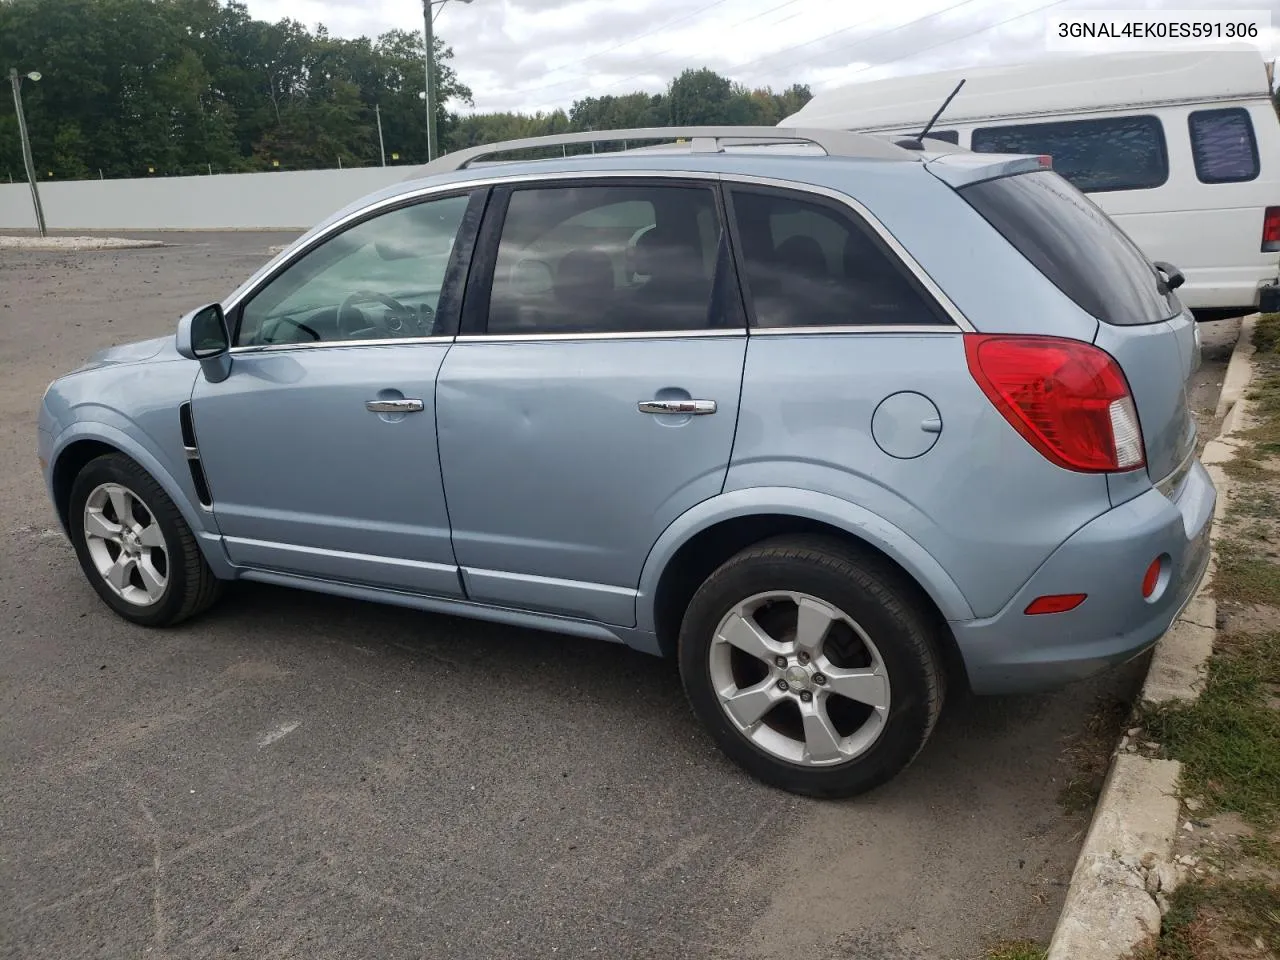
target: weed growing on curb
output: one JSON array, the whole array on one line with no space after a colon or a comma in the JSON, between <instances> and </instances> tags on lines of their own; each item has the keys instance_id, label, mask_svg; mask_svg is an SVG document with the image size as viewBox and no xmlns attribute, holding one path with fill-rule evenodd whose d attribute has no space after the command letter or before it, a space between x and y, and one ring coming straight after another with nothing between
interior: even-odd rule
<instances>
[{"instance_id":1,"label":"weed growing on curb","mask_svg":"<svg viewBox=\"0 0 1280 960\"><path fill-rule=\"evenodd\" d=\"M1135 960L1268 960L1280 946L1280 886L1259 881L1217 880L1185 884L1175 892L1158 942L1136 954Z\"/></svg>"},{"instance_id":2,"label":"weed growing on curb","mask_svg":"<svg viewBox=\"0 0 1280 960\"><path fill-rule=\"evenodd\" d=\"M1280 711L1270 702L1276 685L1280 683L1280 633L1219 637L1219 648L1210 662L1206 687L1198 700L1188 704L1167 704L1146 708L1143 724L1151 738L1161 743L1169 755L1183 762L1183 788L1206 799L1216 809L1235 810L1252 823L1265 828L1280 821Z\"/></svg>"},{"instance_id":3,"label":"weed growing on curb","mask_svg":"<svg viewBox=\"0 0 1280 960\"><path fill-rule=\"evenodd\" d=\"M988 954L988 960L1045 960L1047 952L1045 948L1029 940L1019 940L1017 941L1006 941L996 945Z\"/></svg>"}]
</instances>

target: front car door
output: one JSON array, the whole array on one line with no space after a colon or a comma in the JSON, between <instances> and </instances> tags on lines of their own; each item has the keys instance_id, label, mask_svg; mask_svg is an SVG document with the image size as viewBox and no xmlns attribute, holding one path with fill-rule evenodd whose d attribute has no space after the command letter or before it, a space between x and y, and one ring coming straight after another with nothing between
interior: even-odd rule
<instances>
[{"instance_id":1,"label":"front car door","mask_svg":"<svg viewBox=\"0 0 1280 960\"><path fill-rule=\"evenodd\" d=\"M218 384L199 377L191 400L198 453L208 479L213 508L230 560L241 566L448 596L462 595L452 549L436 444L434 397L436 376L451 342L472 241L484 202L484 190L400 203L333 234L265 282L232 312L236 338L230 376Z\"/></svg>"},{"instance_id":2,"label":"front car door","mask_svg":"<svg viewBox=\"0 0 1280 960\"><path fill-rule=\"evenodd\" d=\"M462 331L441 368L437 393L439 442L455 552L470 599L630 627L635 623L635 595L646 554L666 526L696 504L721 492L732 452L746 343L741 300L731 266L718 189L714 181L658 178L550 180L496 191L489 205L469 285Z\"/></svg>"}]
</instances>

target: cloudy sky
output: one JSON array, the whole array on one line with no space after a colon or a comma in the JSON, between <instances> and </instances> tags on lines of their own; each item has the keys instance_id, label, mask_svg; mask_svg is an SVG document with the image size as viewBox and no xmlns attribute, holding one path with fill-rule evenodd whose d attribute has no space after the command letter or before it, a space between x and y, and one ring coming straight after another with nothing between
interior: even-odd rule
<instances>
[{"instance_id":1,"label":"cloudy sky","mask_svg":"<svg viewBox=\"0 0 1280 960\"><path fill-rule=\"evenodd\" d=\"M808 83L815 91L857 80L988 63L1017 62L1044 50L1047 19L1061 13L1132 10L1254 10L1268 12L1274 25L1280 26L1280 0L954 0L614 0L473 0L453 0L437 13L436 32L455 49L455 68L475 93L475 110L551 110L588 95L621 94L637 90L662 91L668 80L687 67L706 66L747 85L783 88L795 82ZM337 36L372 36L391 28L422 30L421 0L246 0L251 13L261 19L293 18L311 26L323 22ZM1280 48L1280 30L1273 28L1269 56Z\"/></svg>"}]
</instances>

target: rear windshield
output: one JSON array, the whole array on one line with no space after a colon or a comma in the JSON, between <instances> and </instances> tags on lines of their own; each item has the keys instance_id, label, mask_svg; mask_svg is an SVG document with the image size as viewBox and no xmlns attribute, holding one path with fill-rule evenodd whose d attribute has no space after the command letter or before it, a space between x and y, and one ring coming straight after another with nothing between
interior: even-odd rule
<instances>
[{"instance_id":1,"label":"rear windshield","mask_svg":"<svg viewBox=\"0 0 1280 960\"><path fill-rule=\"evenodd\" d=\"M985 181L960 189L961 195L1052 282L1083 309L1104 322L1115 325L1134 325L1161 322L1177 314L1182 309L1174 296L1165 292L1158 273L1138 247L1088 198L1056 173L1043 171Z\"/></svg>"}]
</instances>

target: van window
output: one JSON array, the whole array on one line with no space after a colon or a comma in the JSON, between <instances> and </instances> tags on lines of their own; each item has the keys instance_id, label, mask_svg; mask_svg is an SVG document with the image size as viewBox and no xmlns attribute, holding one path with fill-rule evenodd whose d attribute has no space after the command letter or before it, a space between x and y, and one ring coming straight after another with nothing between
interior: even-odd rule
<instances>
[{"instance_id":1,"label":"van window","mask_svg":"<svg viewBox=\"0 0 1280 960\"><path fill-rule=\"evenodd\" d=\"M958 132L954 130L943 130L941 131L930 131L925 139L935 139L944 141L958 146L959 140Z\"/></svg>"},{"instance_id":2,"label":"van window","mask_svg":"<svg viewBox=\"0 0 1280 960\"><path fill-rule=\"evenodd\" d=\"M1135 244L1092 201L1055 172L1045 171L988 180L962 188L959 193L1043 274L1088 313L1112 325L1135 325L1161 322L1174 316L1181 308L1175 296L1166 292L1157 271Z\"/></svg>"},{"instance_id":3,"label":"van window","mask_svg":"<svg viewBox=\"0 0 1280 960\"><path fill-rule=\"evenodd\" d=\"M1260 173L1258 151L1250 116L1244 108L1227 108L1192 112L1188 118L1191 143L1197 177L1201 182L1211 184L1254 180Z\"/></svg>"},{"instance_id":4,"label":"van window","mask_svg":"<svg viewBox=\"0 0 1280 960\"><path fill-rule=\"evenodd\" d=\"M1161 122L1155 116L1128 116L1095 119L981 128L973 130L971 145L973 152L1048 155L1052 157L1054 170L1083 192L1099 192L1156 188L1167 182L1169 171L1166 142Z\"/></svg>"}]
</instances>

